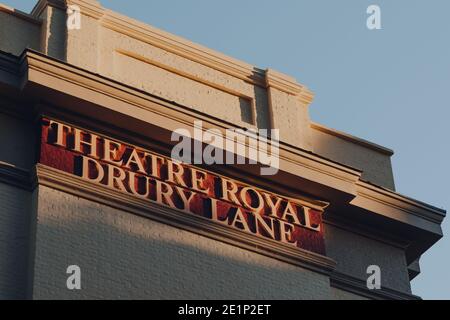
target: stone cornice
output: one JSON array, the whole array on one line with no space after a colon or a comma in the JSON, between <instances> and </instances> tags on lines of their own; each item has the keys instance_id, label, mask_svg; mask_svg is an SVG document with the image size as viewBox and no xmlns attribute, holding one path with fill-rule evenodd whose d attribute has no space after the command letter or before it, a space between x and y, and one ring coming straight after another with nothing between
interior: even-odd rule
<instances>
[{"instance_id":1,"label":"stone cornice","mask_svg":"<svg viewBox=\"0 0 450 320\"><path fill-rule=\"evenodd\" d=\"M257 85L265 87L265 71L248 64L237 60L222 54L169 33L119 14L110 10L106 10L101 22L102 26L141 41L152 45L190 60L199 63L235 77Z\"/></svg>"},{"instance_id":2,"label":"stone cornice","mask_svg":"<svg viewBox=\"0 0 450 320\"><path fill-rule=\"evenodd\" d=\"M370 299L379 300L421 300L421 298L415 295L408 293L388 288L383 286L378 290L369 290L367 287L366 281L335 271L330 275L330 282L332 287L338 288Z\"/></svg>"},{"instance_id":3,"label":"stone cornice","mask_svg":"<svg viewBox=\"0 0 450 320\"><path fill-rule=\"evenodd\" d=\"M355 203L359 203L359 197L369 201L374 201L382 205L408 214L432 223L434 225L441 224L446 215L446 211L402 195L385 188L380 187L364 181L359 181L357 184L357 196L354 201Z\"/></svg>"},{"instance_id":4,"label":"stone cornice","mask_svg":"<svg viewBox=\"0 0 450 320\"><path fill-rule=\"evenodd\" d=\"M295 79L289 76L279 72L272 69L266 69L266 85L268 88L272 87L292 95L298 96L299 100L307 105L311 104L315 95L308 89L302 85L297 83Z\"/></svg>"},{"instance_id":5,"label":"stone cornice","mask_svg":"<svg viewBox=\"0 0 450 320\"><path fill-rule=\"evenodd\" d=\"M63 10L65 10L66 6L64 0L39 0L34 7L31 12L30 15L36 18L39 18L42 13L45 9L48 6L57 8Z\"/></svg>"},{"instance_id":6,"label":"stone cornice","mask_svg":"<svg viewBox=\"0 0 450 320\"><path fill-rule=\"evenodd\" d=\"M32 15L13 8L12 8L0 3L0 12L4 12L26 21L37 25L41 25L42 24L42 20Z\"/></svg>"},{"instance_id":7,"label":"stone cornice","mask_svg":"<svg viewBox=\"0 0 450 320\"><path fill-rule=\"evenodd\" d=\"M48 6L64 9L69 5L76 5L80 7L82 14L99 20L102 26L128 36L201 64L230 75L262 87L272 87L287 93L297 96L302 103L309 105L312 101L314 96L312 92L304 86L297 83L295 79L291 77L271 69L263 70L205 47L169 33L112 11L103 8L99 2L94 0L40 0L33 9L30 16L34 17L38 17L44 9Z\"/></svg>"},{"instance_id":8,"label":"stone cornice","mask_svg":"<svg viewBox=\"0 0 450 320\"><path fill-rule=\"evenodd\" d=\"M135 121L136 134L146 139L161 139L155 142L163 144L167 149L170 138L165 138L165 134L177 128L192 129L193 120L203 120L205 129L216 128L223 130L234 125L207 115L161 99L106 78L31 51L26 51L21 58L22 88L29 98L35 93L39 97L45 96L52 103L57 103L57 107L48 106L45 112L54 114L63 120L66 115L79 113L81 126L89 119L97 119L96 126L101 126L98 116L101 111L103 121L109 121L104 126L106 133L116 126L119 137L123 133L121 117L126 117L126 122ZM269 177L265 178L265 183L276 185L281 180L286 187L296 189L300 184L303 190L315 197L332 203L332 212L344 212L357 216L361 214L369 214L379 219L385 219L386 227L392 222L396 229L400 226L413 243L407 249L408 262L414 260L442 236L440 224L445 215L444 211L403 196L389 190L375 186L361 180L361 175L359 171L280 142L280 172L276 180ZM257 176L255 169L246 172L247 177ZM89 107L79 108L80 103L88 103ZM106 120L105 115L111 115L110 119ZM234 173L239 170L230 168ZM160 130L157 135L154 130Z\"/></svg>"},{"instance_id":9,"label":"stone cornice","mask_svg":"<svg viewBox=\"0 0 450 320\"><path fill-rule=\"evenodd\" d=\"M324 220L323 221L325 225L330 225L355 234L384 243L390 246L396 247L402 250L406 250L410 243L409 241L406 241L397 235L392 233L387 232L383 229L375 228L369 225L366 225L360 222L356 222L353 220L332 212L328 212L323 216Z\"/></svg>"},{"instance_id":10,"label":"stone cornice","mask_svg":"<svg viewBox=\"0 0 450 320\"><path fill-rule=\"evenodd\" d=\"M27 190L31 190L30 174L28 170L21 168L5 162L0 161L0 182Z\"/></svg>"},{"instance_id":11,"label":"stone cornice","mask_svg":"<svg viewBox=\"0 0 450 320\"><path fill-rule=\"evenodd\" d=\"M82 179L77 176L63 172L38 163L35 167L35 186L42 185L109 206L179 228L239 247L255 252L295 265L327 275L334 270L336 263L330 258L278 242L273 240L260 237L216 223L208 219L176 209L164 207L150 200L146 200L119 191L100 184L96 184Z\"/></svg>"},{"instance_id":12,"label":"stone cornice","mask_svg":"<svg viewBox=\"0 0 450 320\"><path fill-rule=\"evenodd\" d=\"M96 19L100 19L104 16L105 10L98 1L94 0L66 0L66 4L67 6L71 5L75 5L79 7L82 14L90 17Z\"/></svg>"},{"instance_id":13,"label":"stone cornice","mask_svg":"<svg viewBox=\"0 0 450 320\"><path fill-rule=\"evenodd\" d=\"M66 10L67 6L71 5L75 5L79 7L83 15L89 16L96 19L100 19L103 15L105 11L99 2L95 0L39 0L32 10L30 16L37 18L39 17L45 8L49 6L57 8L62 10Z\"/></svg>"},{"instance_id":14,"label":"stone cornice","mask_svg":"<svg viewBox=\"0 0 450 320\"><path fill-rule=\"evenodd\" d=\"M187 108L152 96L130 87L69 65L49 58L41 54L28 50L22 57L22 70L29 70L24 77L29 83L39 83L70 94L70 87L79 93L80 88L85 88L92 98L99 99L97 103L102 105L109 100L108 108L112 111L123 113L130 112L134 117L139 118L137 110L131 111L130 108L138 108L145 113L152 112L152 124L159 120L167 125L166 130L171 132L178 128L185 128L192 131L194 120L204 120L204 130L214 128L224 131L234 125ZM325 185L339 189L348 194L354 195L356 191L354 185L361 175L359 171L280 142L280 161L288 167L299 166L303 169L294 170L302 173L306 179L319 181ZM251 148L247 141L246 147Z\"/></svg>"},{"instance_id":15,"label":"stone cornice","mask_svg":"<svg viewBox=\"0 0 450 320\"><path fill-rule=\"evenodd\" d=\"M311 122L311 128L337 137L362 146L368 148L385 155L390 156L394 155L394 151L390 149L369 141L362 139L340 131L326 127L327 126L313 122Z\"/></svg>"}]
</instances>

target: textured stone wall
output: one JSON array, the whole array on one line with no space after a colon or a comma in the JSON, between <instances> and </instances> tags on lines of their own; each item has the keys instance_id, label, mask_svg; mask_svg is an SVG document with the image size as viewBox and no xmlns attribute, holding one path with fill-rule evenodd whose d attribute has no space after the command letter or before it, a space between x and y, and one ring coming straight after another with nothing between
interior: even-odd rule
<instances>
[{"instance_id":1,"label":"textured stone wall","mask_svg":"<svg viewBox=\"0 0 450 320\"><path fill-rule=\"evenodd\" d=\"M346 165L356 168L363 171L362 178L370 182L390 189L395 190L394 178L391 163L391 158L387 155L354 143L350 143L342 138L314 129L311 132L312 143L314 152L325 157Z\"/></svg>"},{"instance_id":2,"label":"textured stone wall","mask_svg":"<svg viewBox=\"0 0 450 320\"><path fill-rule=\"evenodd\" d=\"M36 50L40 50L40 26L3 11L0 9L0 50L16 55L20 55L26 47Z\"/></svg>"},{"instance_id":3,"label":"textured stone wall","mask_svg":"<svg viewBox=\"0 0 450 320\"><path fill-rule=\"evenodd\" d=\"M100 41L101 41L99 65L100 73L117 80L147 92L201 112L203 112L243 127L253 127L266 128L270 127L267 94L265 89L251 84L240 79L194 61L159 48L150 44L102 27ZM249 118L249 113L253 113L255 120Z\"/></svg>"},{"instance_id":4,"label":"textured stone wall","mask_svg":"<svg viewBox=\"0 0 450 320\"><path fill-rule=\"evenodd\" d=\"M66 14L64 10L55 7L47 6L42 12L39 17L42 21L41 35L40 44L41 42L40 51L52 57L63 61L66 60Z\"/></svg>"},{"instance_id":5,"label":"textured stone wall","mask_svg":"<svg viewBox=\"0 0 450 320\"><path fill-rule=\"evenodd\" d=\"M23 120L9 116L0 112L0 161L12 166L14 166L25 169L31 169L35 162L36 142L34 128L31 124ZM0 100L0 108L3 106Z\"/></svg>"},{"instance_id":6,"label":"textured stone wall","mask_svg":"<svg viewBox=\"0 0 450 320\"><path fill-rule=\"evenodd\" d=\"M59 298L68 299L76 298L91 299L107 298L204 299L323 299L330 298L330 286L328 277L217 241L86 200L78 198L46 187L39 187L38 222L36 240L36 257L34 273L34 298L41 299ZM66 290L66 267L73 264L78 265L81 269L81 291Z\"/></svg>"},{"instance_id":7,"label":"textured stone wall","mask_svg":"<svg viewBox=\"0 0 450 320\"><path fill-rule=\"evenodd\" d=\"M27 281L28 261L30 234L30 215L31 193L23 190L0 182L0 299L22 299L26 298Z\"/></svg>"},{"instance_id":8,"label":"textured stone wall","mask_svg":"<svg viewBox=\"0 0 450 320\"><path fill-rule=\"evenodd\" d=\"M392 289L407 293L411 293L411 289L409 279L405 255L403 250L383 242L372 239L334 226L327 223L324 228L327 255L337 262L336 271L358 278L362 280L366 281L368 276L366 272L369 265L378 265L381 269L381 285L386 287Z\"/></svg>"}]
</instances>

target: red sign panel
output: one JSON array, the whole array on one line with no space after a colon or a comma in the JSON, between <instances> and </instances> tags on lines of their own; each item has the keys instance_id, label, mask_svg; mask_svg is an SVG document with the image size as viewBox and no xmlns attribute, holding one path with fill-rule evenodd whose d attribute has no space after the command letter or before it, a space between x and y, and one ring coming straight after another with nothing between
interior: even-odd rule
<instances>
[{"instance_id":1,"label":"red sign panel","mask_svg":"<svg viewBox=\"0 0 450 320\"><path fill-rule=\"evenodd\" d=\"M286 197L189 165L180 163L157 153L114 140L58 121L42 119L40 163L65 172L79 176L87 182L106 186L188 214L198 215L221 225L225 228L234 228L253 236L262 237L321 254L325 254L322 220L321 221L322 209L305 201Z\"/></svg>"}]
</instances>

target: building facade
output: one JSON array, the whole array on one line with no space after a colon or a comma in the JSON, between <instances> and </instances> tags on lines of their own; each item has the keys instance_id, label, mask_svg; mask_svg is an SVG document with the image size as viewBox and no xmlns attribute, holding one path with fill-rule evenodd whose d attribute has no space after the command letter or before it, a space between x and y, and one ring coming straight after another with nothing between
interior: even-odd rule
<instances>
[{"instance_id":1,"label":"building facade","mask_svg":"<svg viewBox=\"0 0 450 320\"><path fill-rule=\"evenodd\" d=\"M293 78L273 70L263 70L108 10L95 0L39 0L29 15L0 4L0 299L419 299L411 291L410 281L420 273L419 257L442 237L441 225L446 211L396 193L391 165L392 150L310 121L308 110L314 95ZM181 131L192 136L201 152L193 151L193 157L209 148L205 136L225 136L230 129L241 129L232 140L246 150L243 163L181 163L173 159L172 153L178 142L172 134ZM271 175L262 175L263 162L250 163L251 155L262 139L259 129L279 129L279 141L266 139L270 147L278 147L277 172ZM68 289L69 266L79 267L81 289ZM370 289L367 284L376 278L381 280L381 288ZM224 147L233 158L241 153Z\"/></svg>"}]
</instances>

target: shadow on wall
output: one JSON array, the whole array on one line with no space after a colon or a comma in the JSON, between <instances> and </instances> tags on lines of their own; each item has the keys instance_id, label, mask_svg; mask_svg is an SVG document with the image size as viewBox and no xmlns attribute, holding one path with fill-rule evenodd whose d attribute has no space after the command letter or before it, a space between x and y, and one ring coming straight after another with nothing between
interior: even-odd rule
<instances>
[{"instance_id":1,"label":"shadow on wall","mask_svg":"<svg viewBox=\"0 0 450 320\"><path fill-rule=\"evenodd\" d=\"M249 124L254 125L254 117L253 113L254 113L252 106L251 101L245 98L239 97L240 112L241 116L241 121L242 121Z\"/></svg>"},{"instance_id":2,"label":"shadow on wall","mask_svg":"<svg viewBox=\"0 0 450 320\"><path fill-rule=\"evenodd\" d=\"M0 283L0 300L13 299L26 299L28 264L28 254L30 251L30 211L31 196L29 192L1 183L0 184Z\"/></svg>"},{"instance_id":3,"label":"shadow on wall","mask_svg":"<svg viewBox=\"0 0 450 320\"><path fill-rule=\"evenodd\" d=\"M114 209L79 199L79 203L61 202L46 199L46 209L40 211L36 251L34 293L33 297L39 299L102 299L106 298L117 299L314 299L328 297L330 293L329 281L327 277L204 237ZM81 291L71 291L66 288L67 275L66 270L69 265L78 265L81 269Z\"/></svg>"},{"instance_id":4,"label":"shadow on wall","mask_svg":"<svg viewBox=\"0 0 450 320\"><path fill-rule=\"evenodd\" d=\"M66 27L67 15L65 11L60 9L50 7L46 10L50 10L49 12L45 12L42 14L46 15L44 25L42 29L44 39L42 43L43 45L42 51L48 55L59 60L63 61L67 60L66 44L67 40Z\"/></svg>"}]
</instances>

